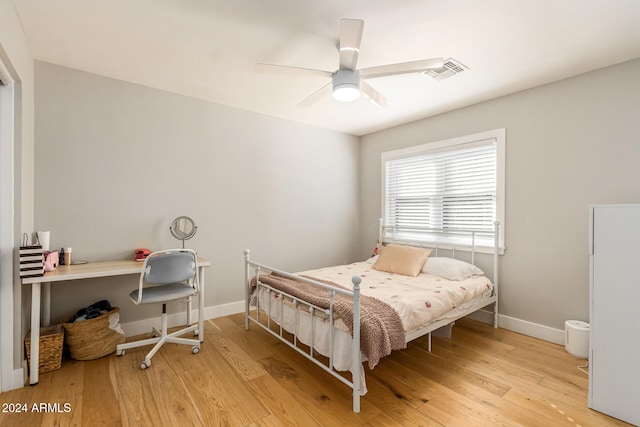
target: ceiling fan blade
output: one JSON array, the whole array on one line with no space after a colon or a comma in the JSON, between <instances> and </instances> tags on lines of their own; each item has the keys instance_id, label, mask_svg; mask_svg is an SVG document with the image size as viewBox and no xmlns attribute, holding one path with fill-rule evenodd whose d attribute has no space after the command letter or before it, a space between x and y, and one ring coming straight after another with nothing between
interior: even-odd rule
<instances>
[{"instance_id":1,"label":"ceiling fan blade","mask_svg":"<svg viewBox=\"0 0 640 427\"><path fill-rule=\"evenodd\" d=\"M443 68L443 58L433 58L435 59L430 59L401 63L391 64L367 68L359 70L363 78L373 78L410 73L416 73L424 71Z\"/></svg>"},{"instance_id":2,"label":"ceiling fan blade","mask_svg":"<svg viewBox=\"0 0 640 427\"><path fill-rule=\"evenodd\" d=\"M322 70L299 67L290 66L273 64L257 63L255 67L257 72L275 72L280 74L299 75L317 75L327 77L332 77L333 72Z\"/></svg>"},{"instance_id":3,"label":"ceiling fan blade","mask_svg":"<svg viewBox=\"0 0 640 427\"><path fill-rule=\"evenodd\" d=\"M342 19L340 23L340 31L339 52L340 56L339 65L339 69L349 69L354 70L356 69L360 45L363 31L364 21L357 19Z\"/></svg>"},{"instance_id":4,"label":"ceiling fan blade","mask_svg":"<svg viewBox=\"0 0 640 427\"><path fill-rule=\"evenodd\" d=\"M369 97L370 100L376 105L380 107L385 107L388 103L387 99L379 92L371 86L365 81L361 81L360 86L362 92Z\"/></svg>"},{"instance_id":5,"label":"ceiling fan blade","mask_svg":"<svg viewBox=\"0 0 640 427\"><path fill-rule=\"evenodd\" d=\"M306 107L311 105L318 101L322 97L331 93L332 87L332 82L329 82L321 88L303 100L297 105L300 107Z\"/></svg>"}]
</instances>

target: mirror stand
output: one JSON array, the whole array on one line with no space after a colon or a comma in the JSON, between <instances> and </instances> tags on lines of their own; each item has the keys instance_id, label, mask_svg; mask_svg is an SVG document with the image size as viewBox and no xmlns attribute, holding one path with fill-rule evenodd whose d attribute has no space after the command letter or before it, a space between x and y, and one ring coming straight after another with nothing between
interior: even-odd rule
<instances>
[{"instance_id":1,"label":"mirror stand","mask_svg":"<svg viewBox=\"0 0 640 427\"><path fill-rule=\"evenodd\" d=\"M182 248L185 249L185 241L192 238L196 234L197 228L194 222L190 217L184 216L179 216L173 220L170 226L170 231L174 238L182 241Z\"/></svg>"}]
</instances>

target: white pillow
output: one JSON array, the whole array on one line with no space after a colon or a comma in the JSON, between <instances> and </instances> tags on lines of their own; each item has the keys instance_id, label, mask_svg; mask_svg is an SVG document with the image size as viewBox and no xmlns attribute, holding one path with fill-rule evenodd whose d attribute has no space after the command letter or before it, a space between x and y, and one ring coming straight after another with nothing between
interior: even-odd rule
<instances>
[{"instance_id":1,"label":"white pillow","mask_svg":"<svg viewBox=\"0 0 640 427\"><path fill-rule=\"evenodd\" d=\"M484 275L484 272L479 268L473 265L463 261L451 258L443 257L429 257L423 267L422 272L452 280L459 281L478 275Z\"/></svg>"},{"instance_id":2,"label":"white pillow","mask_svg":"<svg viewBox=\"0 0 640 427\"><path fill-rule=\"evenodd\" d=\"M370 264L374 264L377 260L379 255L374 255L366 260L366 262Z\"/></svg>"}]
</instances>

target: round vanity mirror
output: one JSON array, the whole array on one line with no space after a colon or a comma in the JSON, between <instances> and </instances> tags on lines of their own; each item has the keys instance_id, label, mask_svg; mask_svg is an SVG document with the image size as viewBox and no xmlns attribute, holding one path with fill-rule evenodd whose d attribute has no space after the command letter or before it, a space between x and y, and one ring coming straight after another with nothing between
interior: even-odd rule
<instances>
[{"instance_id":1,"label":"round vanity mirror","mask_svg":"<svg viewBox=\"0 0 640 427\"><path fill-rule=\"evenodd\" d=\"M185 247L184 241L189 239L193 237L196 233L197 227L194 222L190 217L184 216L180 216L174 219L170 227L171 234L177 239L182 241L182 247Z\"/></svg>"}]
</instances>

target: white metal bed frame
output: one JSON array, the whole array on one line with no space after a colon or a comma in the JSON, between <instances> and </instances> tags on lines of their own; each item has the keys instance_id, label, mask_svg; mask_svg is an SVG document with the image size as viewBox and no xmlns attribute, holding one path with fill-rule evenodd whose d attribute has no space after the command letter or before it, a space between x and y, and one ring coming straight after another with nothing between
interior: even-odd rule
<instances>
[{"instance_id":1,"label":"white metal bed frame","mask_svg":"<svg viewBox=\"0 0 640 427\"><path fill-rule=\"evenodd\" d=\"M353 291L336 287L251 261L250 250L246 249L244 253L245 257L245 329L249 330L251 322L259 326L348 386L353 389L353 412L360 412L361 385L363 381L361 368L364 357L360 350L360 289L361 277L352 276ZM458 236L465 235L471 237L471 244L414 243L397 241L394 227L383 227L381 221L379 241L405 243L427 248L433 248L437 257L439 249L451 252L451 258L455 258L456 251L471 252L471 264L475 263L476 243L476 234L493 234L494 239L493 256L493 291L490 297L474 304L454 317L448 317L435 321L424 327L405 335L408 342L428 334L428 350L431 351L431 332L494 303L493 326L498 327L499 221L494 222L494 231L462 230L451 231L421 227L416 227L411 230L433 233L442 236ZM333 328L330 337L328 362L317 359L314 355L314 348L316 312L321 312L329 318L329 325L333 325L334 318L333 307L333 300L336 294L344 294L353 299L353 304L352 379L347 379L336 370L333 365L334 341ZM251 315L252 294L250 283L255 276L256 296L261 287L275 293L283 302L283 297L291 299L296 313L296 325L299 305L306 307L310 314L312 328L311 341L308 350L301 348L295 331L285 331L292 336L292 342L285 336L283 327L275 321L277 333L271 328L271 298L269 298L269 306L263 313L266 318L266 325L260 321L261 313L259 298L255 298L255 315ZM324 309L260 282L259 277L262 272L279 274L285 277L314 285L326 290L330 301L330 309ZM283 304L280 304L280 319L282 319ZM390 231L391 238L385 236ZM404 226L401 231L407 231Z\"/></svg>"}]
</instances>

